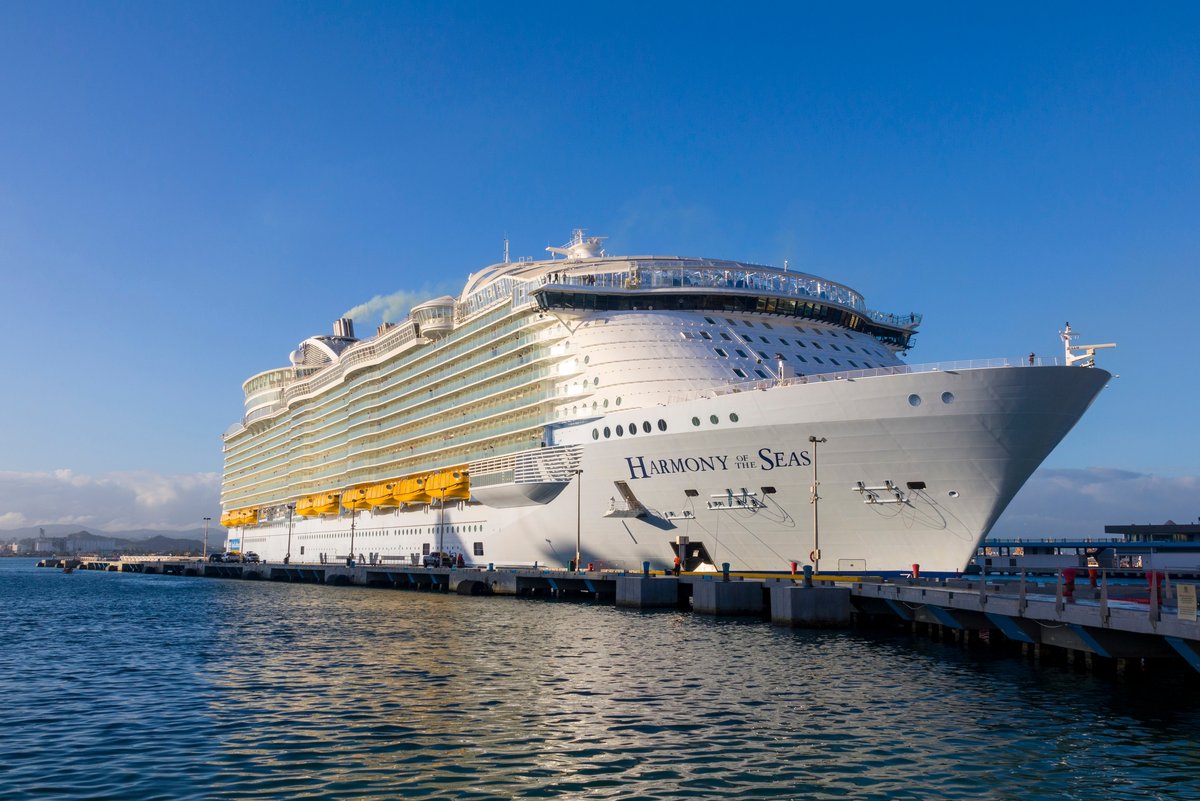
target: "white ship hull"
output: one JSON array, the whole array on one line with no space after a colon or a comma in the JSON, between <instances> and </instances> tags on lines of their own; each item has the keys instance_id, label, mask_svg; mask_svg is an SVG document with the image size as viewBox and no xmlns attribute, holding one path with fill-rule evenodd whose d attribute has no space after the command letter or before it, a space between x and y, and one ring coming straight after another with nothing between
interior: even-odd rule
<instances>
[{"instance_id":1,"label":"white ship hull","mask_svg":"<svg viewBox=\"0 0 1200 801\"><path fill-rule=\"evenodd\" d=\"M310 563L358 558L381 563L416 563L431 549L461 554L466 565L544 565L561 568L575 558L578 535L583 565L638 570L647 561L654 570L669 567L680 541L688 542L689 564L698 553L707 565L753 571L788 571L793 563L815 565L821 573L908 572L917 563L924 574L963 571L984 536L1028 477L1074 425L1110 377L1104 370L1075 367L1005 367L908 373L795 383L607 414L591 422L551 429L546 452L565 448L577 454L580 473L525 494L481 486L471 501L352 513L288 521L283 515L230 530L226 547L256 552L266 560ZM818 471L817 541L811 500L814 462Z\"/></svg>"}]
</instances>

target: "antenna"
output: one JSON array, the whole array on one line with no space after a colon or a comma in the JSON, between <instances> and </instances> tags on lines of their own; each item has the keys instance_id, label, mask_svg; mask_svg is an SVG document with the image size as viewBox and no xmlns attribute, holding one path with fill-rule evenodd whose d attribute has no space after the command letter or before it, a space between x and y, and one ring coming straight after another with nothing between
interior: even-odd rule
<instances>
[{"instance_id":1,"label":"antenna","mask_svg":"<svg viewBox=\"0 0 1200 801\"><path fill-rule=\"evenodd\" d=\"M1099 349L1112 348L1116 347L1115 343L1083 345L1072 344L1072 340L1078 338L1072 331L1068 321L1060 333L1060 337L1064 343L1066 366L1072 366L1081 362L1083 367L1095 367L1095 351ZM1083 354L1076 354L1072 351L1083 351Z\"/></svg>"},{"instance_id":2,"label":"antenna","mask_svg":"<svg viewBox=\"0 0 1200 801\"><path fill-rule=\"evenodd\" d=\"M784 259L783 271L787 272L789 267L789 263L788 259Z\"/></svg>"},{"instance_id":3,"label":"antenna","mask_svg":"<svg viewBox=\"0 0 1200 801\"><path fill-rule=\"evenodd\" d=\"M508 264L510 260L509 253L509 239L506 232L504 238L504 254L503 263Z\"/></svg>"}]
</instances>

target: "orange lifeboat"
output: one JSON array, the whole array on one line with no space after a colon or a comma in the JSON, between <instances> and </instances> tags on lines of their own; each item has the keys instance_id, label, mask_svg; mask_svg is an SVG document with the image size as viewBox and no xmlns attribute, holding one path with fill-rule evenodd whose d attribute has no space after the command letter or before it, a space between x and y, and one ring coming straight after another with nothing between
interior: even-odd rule
<instances>
[{"instance_id":1,"label":"orange lifeboat","mask_svg":"<svg viewBox=\"0 0 1200 801\"><path fill-rule=\"evenodd\" d=\"M426 489L427 477L422 476L402 479L393 490L393 496L397 502L407 504L426 504L430 502L430 496Z\"/></svg>"},{"instance_id":2,"label":"orange lifeboat","mask_svg":"<svg viewBox=\"0 0 1200 801\"><path fill-rule=\"evenodd\" d=\"M309 495L299 499L296 504L294 514L303 517L311 517L320 514L315 509L318 496L313 496Z\"/></svg>"},{"instance_id":3,"label":"orange lifeboat","mask_svg":"<svg viewBox=\"0 0 1200 801\"><path fill-rule=\"evenodd\" d=\"M430 498L435 498L449 500L467 500L470 496L469 476L465 467L442 471L430 475L426 484L426 491Z\"/></svg>"},{"instance_id":4,"label":"orange lifeboat","mask_svg":"<svg viewBox=\"0 0 1200 801\"><path fill-rule=\"evenodd\" d=\"M234 525L234 511L225 511L221 516L219 522L222 527L228 528Z\"/></svg>"},{"instance_id":5,"label":"orange lifeboat","mask_svg":"<svg viewBox=\"0 0 1200 801\"><path fill-rule=\"evenodd\" d=\"M341 497L340 493L320 493L314 496L314 501L313 512L318 515L331 515L338 514L340 510L340 501Z\"/></svg>"},{"instance_id":6,"label":"orange lifeboat","mask_svg":"<svg viewBox=\"0 0 1200 801\"><path fill-rule=\"evenodd\" d=\"M367 488L365 498L367 504L372 508L392 508L397 506L398 502L394 493L395 489L399 487L400 480L392 481L373 485Z\"/></svg>"},{"instance_id":7,"label":"orange lifeboat","mask_svg":"<svg viewBox=\"0 0 1200 801\"><path fill-rule=\"evenodd\" d=\"M356 487L345 490L342 494L342 500L341 505L346 509L362 510L372 508L366 498L368 487Z\"/></svg>"}]
</instances>

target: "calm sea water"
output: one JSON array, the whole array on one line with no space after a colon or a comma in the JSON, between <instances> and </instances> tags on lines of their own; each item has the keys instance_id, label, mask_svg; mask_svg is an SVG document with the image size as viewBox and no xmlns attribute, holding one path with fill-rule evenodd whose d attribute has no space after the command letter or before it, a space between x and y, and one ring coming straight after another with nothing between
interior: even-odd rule
<instances>
[{"instance_id":1,"label":"calm sea water","mask_svg":"<svg viewBox=\"0 0 1200 801\"><path fill-rule=\"evenodd\" d=\"M413 592L36 569L30 560L0 559L0 798L161 799L331 798L846 799L1200 799L1200 699L1176 680L1095 677L911 638L844 632L794 632L747 621L719 621L674 612L637 613L600 605L438 595Z\"/></svg>"}]
</instances>

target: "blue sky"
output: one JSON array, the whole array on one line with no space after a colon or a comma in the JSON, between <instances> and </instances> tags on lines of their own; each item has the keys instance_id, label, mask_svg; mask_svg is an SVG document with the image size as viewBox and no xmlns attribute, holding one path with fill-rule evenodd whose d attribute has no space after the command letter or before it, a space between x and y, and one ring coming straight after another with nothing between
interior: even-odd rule
<instances>
[{"instance_id":1,"label":"blue sky","mask_svg":"<svg viewBox=\"0 0 1200 801\"><path fill-rule=\"evenodd\" d=\"M514 256L540 256L579 225L609 236L610 252L706 255L781 264L834 278L862 291L874 308L927 315L910 362L1060 353L1057 332L1068 319L1085 340L1120 343L1100 361L1119 375L1000 522L1001 533L1096 533L1103 523L1200 517L1200 459L1191 324L1200 294L1200 11L1190 4L742 4L259 3L0 3L0 304L10 344L0 405L0 528L44 522L192 528L203 514L217 515L221 432L240 417L240 381L282 363L295 344L376 295L456 292L467 273L500 258L506 233Z\"/></svg>"}]
</instances>

